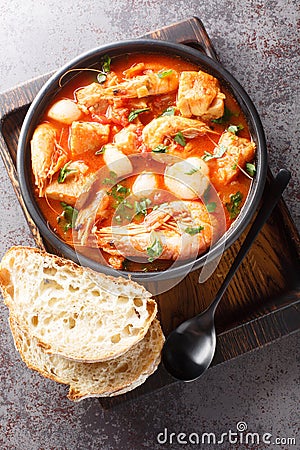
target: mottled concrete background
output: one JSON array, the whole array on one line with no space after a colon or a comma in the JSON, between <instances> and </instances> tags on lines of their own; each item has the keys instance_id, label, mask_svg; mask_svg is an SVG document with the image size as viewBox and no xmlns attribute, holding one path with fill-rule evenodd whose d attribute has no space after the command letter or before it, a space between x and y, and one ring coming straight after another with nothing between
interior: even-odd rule
<instances>
[{"instance_id":1,"label":"mottled concrete background","mask_svg":"<svg viewBox=\"0 0 300 450\"><path fill-rule=\"evenodd\" d=\"M299 380L299 333L219 367L213 368L200 380L191 384L177 384L153 395L118 407L108 413L101 410L95 398L74 405L66 399L67 388L44 379L24 366L14 348L7 324L7 311L1 301L0 330L0 370L1 392L0 415L0 449L71 449L126 449L131 450L169 448L237 449L300 448L299 423ZM293 177L285 197L293 217L299 226L299 133L299 2L295 0L269 0L184 1L135 0L99 1L89 0L69 1L0 0L0 92L9 89L19 83L57 68L81 52L105 43L138 36L173 22L195 15L202 19L224 66L232 72L250 94L261 116L267 137L271 168L274 174L282 165L292 169ZM246 421L249 431L285 438L296 437L298 441L296 446L284 444L275 446L237 444L203 445L157 444L157 435L167 427L169 433L213 432L218 436L230 430L236 431L238 421ZM34 244L3 165L0 160L0 257L12 244Z\"/></svg>"}]
</instances>

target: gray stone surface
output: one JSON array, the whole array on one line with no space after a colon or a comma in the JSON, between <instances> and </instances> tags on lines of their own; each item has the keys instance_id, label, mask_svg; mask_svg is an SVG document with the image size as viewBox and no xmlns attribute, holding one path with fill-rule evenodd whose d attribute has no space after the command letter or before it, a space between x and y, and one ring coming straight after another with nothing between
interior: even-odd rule
<instances>
[{"instance_id":1,"label":"gray stone surface","mask_svg":"<svg viewBox=\"0 0 300 450\"><path fill-rule=\"evenodd\" d=\"M24 366L14 348L7 324L7 311L1 301L0 366L0 449L105 449L212 448L229 449L300 448L299 423L299 358L299 332L293 335L209 371L203 378L192 384L178 384L139 400L119 406L111 411L102 412L96 399L90 399L74 405L66 399L66 388L41 377ZM93 0L65 1L26 0L5 2L0 0L0 92L24 81L57 68L79 53L107 42L139 36L146 32L194 15L202 19L224 66L231 71L247 90L261 115L267 138L272 172L285 165L293 171L293 178L285 197L293 217L299 228L299 143L299 6L297 0L239 0L217 2L142 0L130 1L122 0L97 2ZM238 421L246 421L249 431L260 433L271 433L274 437L297 438L297 445L237 444L201 445L157 444L157 435L167 427L169 433L213 432L220 438L222 432L235 431ZM0 256L13 244L34 244L1 160L0 162Z\"/></svg>"}]
</instances>

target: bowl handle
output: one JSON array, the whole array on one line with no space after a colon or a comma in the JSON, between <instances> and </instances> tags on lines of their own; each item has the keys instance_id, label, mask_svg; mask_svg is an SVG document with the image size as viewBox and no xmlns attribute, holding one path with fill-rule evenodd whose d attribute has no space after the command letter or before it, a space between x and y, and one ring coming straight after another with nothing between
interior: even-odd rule
<instances>
[{"instance_id":1,"label":"bowl handle","mask_svg":"<svg viewBox=\"0 0 300 450\"><path fill-rule=\"evenodd\" d=\"M215 51L210 39L202 22L199 18L195 17L190 18L170 25L142 36L142 38L148 38L161 40L188 45L201 51L214 60L218 61L218 57Z\"/></svg>"}]
</instances>

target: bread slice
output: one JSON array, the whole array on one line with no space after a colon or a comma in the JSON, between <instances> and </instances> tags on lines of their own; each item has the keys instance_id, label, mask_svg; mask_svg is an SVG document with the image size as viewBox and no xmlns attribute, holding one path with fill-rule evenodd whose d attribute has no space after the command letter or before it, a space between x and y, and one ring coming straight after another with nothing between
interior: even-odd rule
<instances>
[{"instance_id":1,"label":"bread slice","mask_svg":"<svg viewBox=\"0 0 300 450\"><path fill-rule=\"evenodd\" d=\"M77 265L70 261L34 248L26 247L12 247L3 257L0 267L0 284L3 290L4 300L10 311L10 315L19 323L27 334L36 338L36 345L42 347L46 353L62 355L67 358L87 362L97 362L117 357L125 352L144 337L157 312L156 303L142 286L128 279L110 277Z\"/></svg>"},{"instance_id":2,"label":"bread slice","mask_svg":"<svg viewBox=\"0 0 300 450\"><path fill-rule=\"evenodd\" d=\"M117 358L107 361L96 363L85 363L70 360L58 355L52 355L45 353L39 345L37 339L29 337L28 333L18 324L14 318L10 317L10 325L16 347L27 366L32 369L37 371L44 376L60 383L71 385L70 386L68 398L73 401L79 401L88 397L103 397L119 395L129 391L135 388L141 384L155 371L160 361L161 352L164 341L164 337L158 320L154 319L144 339L138 343L125 354Z\"/></svg>"}]
</instances>

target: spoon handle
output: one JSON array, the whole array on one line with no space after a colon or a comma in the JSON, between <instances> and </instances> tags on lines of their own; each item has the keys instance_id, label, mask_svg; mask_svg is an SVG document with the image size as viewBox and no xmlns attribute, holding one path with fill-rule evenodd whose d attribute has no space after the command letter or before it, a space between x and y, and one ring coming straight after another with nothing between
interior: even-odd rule
<instances>
[{"instance_id":1,"label":"spoon handle","mask_svg":"<svg viewBox=\"0 0 300 450\"><path fill-rule=\"evenodd\" d=\"M239 267L242 261L246 255L261 229L270 216L274 208L278 202L290 179L291 173L285 169L280 169L276 177L270 183L266 193L263 198L261 206L251 227L235 259L222 284L214 300L209 308L213 313L227 288L229 283Z\"/></svg>"}]
</instances>

